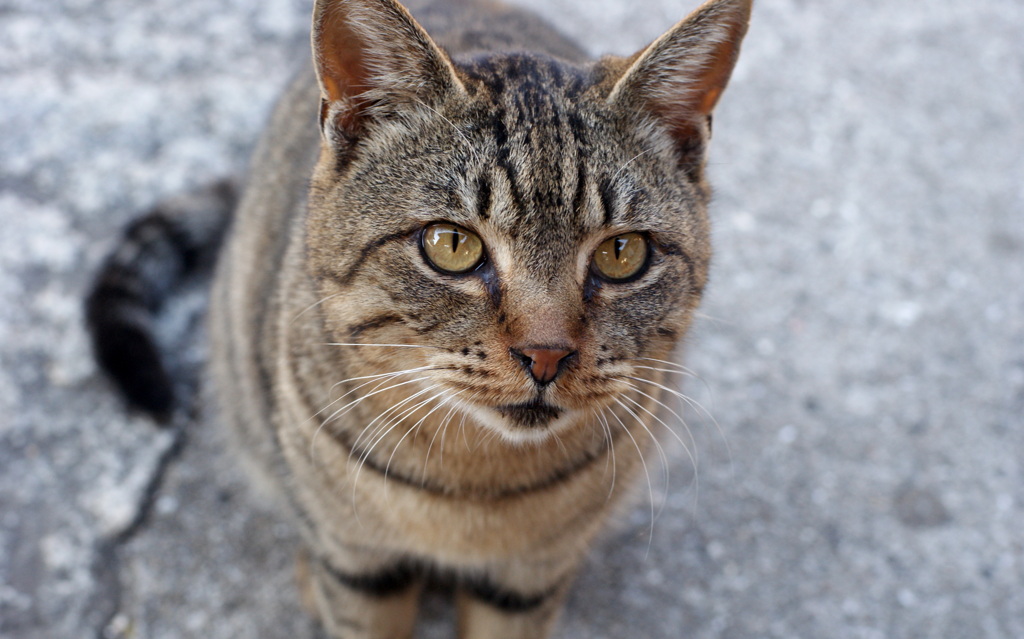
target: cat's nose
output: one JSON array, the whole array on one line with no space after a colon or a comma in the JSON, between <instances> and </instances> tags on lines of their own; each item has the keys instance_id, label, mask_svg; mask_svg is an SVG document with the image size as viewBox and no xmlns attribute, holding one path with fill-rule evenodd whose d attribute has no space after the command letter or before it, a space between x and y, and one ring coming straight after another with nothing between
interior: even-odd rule
<instances>
[{"instance_id":1,"label":"cat's nose","mask_svg":"<svg viewBox=\"0 0 1024 639\"><path fill-rule=\"evenodd\" d=\"M539 348L514 349L510 349L513 356L525 366L534 380L541 385L545 385L553 381L561 371L563 362L576 351L563 348Z\"/></svg>"}]
</instances>

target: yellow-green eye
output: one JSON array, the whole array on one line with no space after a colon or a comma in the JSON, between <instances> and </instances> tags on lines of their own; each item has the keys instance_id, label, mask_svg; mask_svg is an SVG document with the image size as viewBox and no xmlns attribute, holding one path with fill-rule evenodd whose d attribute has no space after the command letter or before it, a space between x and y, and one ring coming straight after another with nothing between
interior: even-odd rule
<instances>
[{"instance_id":1,"label":"yellow-green eye","mask_svg":"<svg viewBox=\"0 0 1024 639\"><path fill-rule=\"evenodd\" d=\"M648 257L647 239L639 233L626 233L606 240L597 249L593 258L593 267L597 274L606 279L616 282L626 281L640 273L645 267Z\"/></svg>"},{"instance_id":2,"label":"yellow-green eye","mask_svg":"<svg viewBox=\"0 0 1024 639\"><path fill-rule=\"evenodd\" d=\"M423 230L422 239L422 247L424 255L431 265L440 270L447 273L465 273L479 265L483 256L483 244L478 236L465 229L455 225L446 223L436 223L428 226Z\"/></svg>"}]
</instances>

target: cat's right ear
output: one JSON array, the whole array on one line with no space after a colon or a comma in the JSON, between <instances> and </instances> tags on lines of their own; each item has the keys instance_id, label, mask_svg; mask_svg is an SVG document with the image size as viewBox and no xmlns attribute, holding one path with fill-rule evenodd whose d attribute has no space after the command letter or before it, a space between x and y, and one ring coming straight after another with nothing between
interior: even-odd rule
<instances>
[{"instance_id":1,"label":"cat's right ear","mask_svg":"<svg viewBox=\"0 0 1024 639\"><path fill-rule=\"evenodd\" d=\"M358 137L369 118L380 117L417 103L428 107L454 92L465 92L446 53L439 48L405 8L393 0L317 0L314 7L312 37L313 56L322 97L320 117L321 128L325 141L352 140Z\"/></svg>"}]
</instances>

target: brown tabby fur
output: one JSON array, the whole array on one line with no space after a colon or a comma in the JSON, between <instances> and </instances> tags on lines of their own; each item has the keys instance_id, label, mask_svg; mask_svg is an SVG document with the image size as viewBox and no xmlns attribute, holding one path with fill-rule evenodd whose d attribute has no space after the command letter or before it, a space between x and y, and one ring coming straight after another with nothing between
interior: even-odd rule
<instances>
[{"instance_id":1,"label":"brown tabby fur","mask_svg":"<svg viewBox=\"0 0 1024 639\"><path fill-rule=\"evenodd\" d=\"M418 22L392 0L322 0L314 11L313 47L318 74L302 74L283 97L261 145L218 271L212 303L212 374L222 414L260 474L294 512L305 536L307 591L329 633L334 637L410 638L423 577L432 570L454 575L459 588L459 636L468 639L548 637L575 569L594 537L642 468L642 457L656 428L662 364L689 325L705 284L710 254L703 162L712 109L728 78L749 18L750 0L712 0L645 50L630 58L587 62L579 48L527 13L496 4L459 0L417 9ZM455 223L481 236L487 262L468 275L443 275L425 263L419 244L420 229L436 221ZM590 258L601 241L625 232L643 232L652 245L649 269L633 283L604 282L590 271ZM552 384L538 385L509 349L560 348L573 351Z\"/></svg>"}]
</instances>

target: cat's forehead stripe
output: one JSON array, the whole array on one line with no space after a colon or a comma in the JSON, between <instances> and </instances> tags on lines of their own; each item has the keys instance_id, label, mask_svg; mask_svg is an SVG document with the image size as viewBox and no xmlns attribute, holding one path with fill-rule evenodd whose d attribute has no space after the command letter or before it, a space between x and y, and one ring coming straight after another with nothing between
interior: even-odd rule
<instances>
[{"instance_id":1,"label":"cat's forehead stripe","mask_svg":"<svg viewBox=\"0 0 1024 639\"><path fill-rule=\"evenodd\" d=\"M521 90L542 87L550 87L570 99L577 98L587 83L589 73L585 69L538 54L511 53L476 58L460 65L462 69L469 77L482 83L485 89L492 95L511 93Z\"/></svg>"},{"instance_id":2,"label":"cat's forehead stripe","mask_svg":"<svg viewBox=\"0 0 1024 639\"><path fill-rule=\"evenodd\" d=\"M535 230L537 218L547 218L556 227L581 229L611 224L614 216L609 184L599 183L590 170L593 132L580 110L581 96L589 80L590 71L542 56L522 54L507 54L476 59L464 66L463 72L480 84L478 96L485 105L480 129L489 133L495 152L496 178L504 182L507 201L498 220L515 232ZM477 182L476 213L483 220L494 215L493 205L498 193L489 179Z\"/></svg>"},{"instance_id":3,"label":"cat's forehead stripe","mask_svg":"<svg viewBox=\"0 0 1024 639\"><path fill-rule=\"evenodd\" d=\"M476 204L477 215L482 219L489 219L492 202L492 189L490 177L484 172L477 181Z\"/></svg>"},{"instance_id":4,"label":"cat's forehead stripe","mask_svg":"<svg viewBox=\"0 0 1024 639\"><path fill-rule=\"evenodd\" d=\"M615 193L610 179L601 179L598 192L603 216L603 222L605 226L612 226L614 217Z\"/></svg>"}]
</instances>

